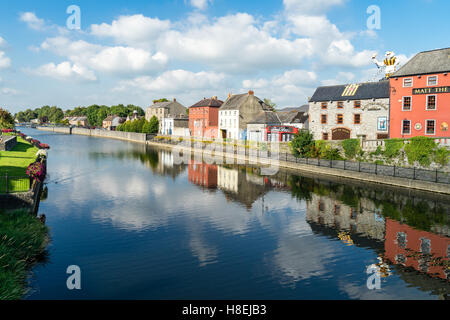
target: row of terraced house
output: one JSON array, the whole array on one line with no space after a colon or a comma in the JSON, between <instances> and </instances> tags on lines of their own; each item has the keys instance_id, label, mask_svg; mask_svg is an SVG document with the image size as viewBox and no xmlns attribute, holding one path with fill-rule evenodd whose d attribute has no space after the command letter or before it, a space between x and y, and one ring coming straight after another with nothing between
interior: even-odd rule
<instances>
[{"instance_id":1,"label":"row of terraced house","mask_svg":"<svg viewBox=\"0 0 450 320\"><path fill-rule=\"evenodd\" d=\"M391 138L408 138L418 136L428 136L438 138L449 138L448 127L450 113L450 48L422 52L418 54L391 76L377 82L371 82L318 87L306 106L277 112L254 94L253 90L242 94L229 94L226 100L222 101L216 97L202 99L187 109L176 100L156 103L146 110L146 119L150 120L155 115L160 123L159 134L217 140L277 141L282 142L291 141L296 133L304 129L310 130L316 140L342 140L352 138L375 140Z\"/></svg>"}]
</instances>

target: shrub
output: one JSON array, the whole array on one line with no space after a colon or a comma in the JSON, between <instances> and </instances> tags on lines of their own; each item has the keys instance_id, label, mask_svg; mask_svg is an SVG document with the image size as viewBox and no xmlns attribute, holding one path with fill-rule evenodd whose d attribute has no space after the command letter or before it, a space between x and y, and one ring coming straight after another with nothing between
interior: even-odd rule
<instances>
[{"instance_id":1,"label":"shrub","mask_svg":"<svg viewBox=\"0 0 450 320\"><path fill-rule=\"evenodd\" d=\"M436 150L434 152L433 158L436 163L442 166L446 166L449 162L450 152L447 148L443 147L439 148L436 148Z\"/></svg>"},{"instance_id":2,"label":"shrub","mask_svg":"<svg viewBox=\"0 0 450 320\"><path fill-rule=\"evenodd\" d=\"M302 131L295 135L295 136L293 140L290 145L293 154L297 157L307 157L310 152L312 148L314 148L315 144L313 139L313 135L308 131Z\"/></svg>"},{"instance_id":3,"label":"shrub","mask_svg":"<svg viewBox=\"0 0 450 320\"><path fill-rule=\"evenodd\" d=\"M345 156L349 159L353 159L359 152L361 148L360 145L360 140L358 139L348 139L342 141L342 146L344 150Z\"/></svg>"},{"instance_id":4,"label":"shrub","mask_svg":"<svg viewBox=\"0 0 450 320\"><path fill-rule=\"evenodd\" d=\"M410 139L410 141L405 147L405 152L408 158L408 162L412 165L417 161L421 166L428 167L431 163L431 156L434 152L437 146L437 145L432 138L424 137L414 137Z\"/></svg>"},{"instance_id":5,"label":"shrub","mask_svg":"<svg viewBox=\"0 0 450 320\"><path fill-rule=\"evenodd\" d=\"M383 153L385 157L389 158L390 159L397 157L400 155L400 150L403 148L404 144L404 140L402 139L386 139L385 142L385 149Z\"/></svg>"},{"instance_id":6,"label":"shrub","mask_svg":"<svg viewBox=\"0 0 450 320\"><path fill-rule=\"evenodd\" d=\"M324 155L323 158L327 160L343 160L343 157L342 157L338 148L332 148L332 147L326 150Z\"/></svg>"}]
</instances>

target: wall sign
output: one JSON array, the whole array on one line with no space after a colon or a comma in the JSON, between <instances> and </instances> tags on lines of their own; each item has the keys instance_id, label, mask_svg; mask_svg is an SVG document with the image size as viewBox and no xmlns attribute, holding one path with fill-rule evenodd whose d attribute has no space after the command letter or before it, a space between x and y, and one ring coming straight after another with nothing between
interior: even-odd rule
<instances>
[{"instance_id":1,"label":"wall sign","mask_svg":"<svg viewBox=\"0 0 450 320\"><path fill-rule=\"evenodd\" d=\"M378 119L377 130L380 131L387 131L387 117L379 117Z\"/></svg>"},{"instance_id":2,"label":"wall sign","mask_svg":"<svg viewBox=\"0 0 450 320\"><path fill-rule=\"evenodd\" d=\"M450 93L450 87L448 86L444 86L446 87L441 87L423 88L419 88L413 89L413 95L430 94L431 94Z\"/></svg>"}]
</instances>

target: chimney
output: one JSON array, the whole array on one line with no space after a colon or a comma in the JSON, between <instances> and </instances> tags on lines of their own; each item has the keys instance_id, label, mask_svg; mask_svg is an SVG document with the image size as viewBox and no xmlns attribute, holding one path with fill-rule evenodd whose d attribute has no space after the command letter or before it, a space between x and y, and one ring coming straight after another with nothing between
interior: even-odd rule
<instances>
[{"instance_id":1,"label":"chimney","mask_svg":"<svg viewBox=\"0 0 450 320\"><path fill-rule=\"evenodd\" d=\"M231 98L232 94L231 91L228 95L228 98Z\"/></svg>"},{"instance_id":2,"label":"chimney","mask_svg":"<svg viewBox=\"0 0 450 320\"><path fill-rule=\"evenodd\" d=\"M212 99L213 100L217 100L218 97L217 96L213 96Z\"/></svg>"},{"instance_id":3,"label":"chimney","mask_svg":"<svg viewBox=\"0 0 450 320\"><path fill-rule=\"evenodd\" d=\"M254 95L254 91L252 90L251 89L248 93L249 96L253 96Z\"/></svg>"},{"instance_id":4,"label":"chimney","mask_svg":"<svg viewBox=\"0 0 450 320\"><path fill-rule=\"evenodd\" d=\"M176 102L177 102L176 98L174 98L173 101Z\"/></svg>"}]
</instances>

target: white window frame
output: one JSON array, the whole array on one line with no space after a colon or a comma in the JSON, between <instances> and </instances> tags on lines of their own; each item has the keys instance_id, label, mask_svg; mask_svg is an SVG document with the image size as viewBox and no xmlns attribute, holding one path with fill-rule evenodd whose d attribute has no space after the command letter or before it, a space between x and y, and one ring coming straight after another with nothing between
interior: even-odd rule
<instances>
[{"instance_id":1,"label":"white window frame","mask_svg":"<svg viewBox=\"0 0 450 320\"><path fill-rule=\"evenodd\" d=\"M406 88L413 87L413 78L404 78L403 81L403 88ZM411 85L407 86L405 84L405 80L411 80Z\"/></svg>"},{"instance_id":2,"label":"white window frame","mask_svg":"<svg viewBox=\"0 0 450 320\"><path fill-rule=\"evenodd\" d=\"M437 111L437 104L438 106L437 97L439 97L435 94L431 94L433 95L426 95L426 111ZM435 98L435 108L433 109L428 109L428 97L431 97L429 96L434 96Z\"/></svg>"},{"instance_id":3,"label":"white window frame","mask_svg":"<svg viewBox=\"0 0 450 320\"><path fill-rule=\"evenodd\" d=\"M438 84L438 76L436 75L431 75L433 76L428 76L427 79L427 86L437 86ZM435 77L436 79L436 84L432 85L429 84L430 78L432 78Z\"/></svg>"},{"instance_id":4,"label":"white window frame","mask_svg":"<svg viewBox=\"0 0 450 320\"><path fill-rule=\"evenodd\" d=\"M427 135L431 136L436 135L436 120L432 119L426 119L425 122L425 135ZM427 127L428 121L433 121L434 123L434 131L431 135L431 133L427 133Z\"/></svg>"},{"instance_id":5,"label":"white window frame","mask_svg":"<svg viewBox=\"0 0 450 320\"><path fill-rule=\"evenodd\" d=\"M407 112L412 111L412 96L403 96L402 99L402 111L406 111ZM407 110L404 108L404 98L408 98L409 97L411 99L410 108L411 109Z\"/></svg>"},{"instance_id":6,"label":"white window frame","mask_svg":"<svg viewBox=\"0 0 450 320\"><path fill-rule=\"evenodd\" d=\"M412 130L411 125L411 120L402 120L401 123L401 131L402 135L411 135ZM406 133L403 131L404 127L403 125L404 121L408 121L409 123L410 132L408 133Z\"/></svg>"}]
</instances>

